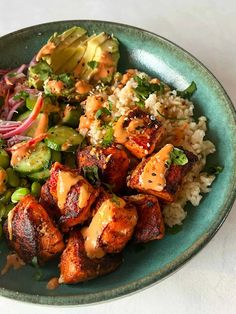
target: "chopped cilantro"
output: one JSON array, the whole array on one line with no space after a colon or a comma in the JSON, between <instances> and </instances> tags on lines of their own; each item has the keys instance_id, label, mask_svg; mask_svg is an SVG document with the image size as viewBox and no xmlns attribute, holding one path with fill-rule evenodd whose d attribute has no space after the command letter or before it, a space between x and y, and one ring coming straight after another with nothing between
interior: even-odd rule
<instances>
[{"instance_id":1,"label":"chopped cilantro","mask_svg":"<svg viewBox=\"0 0 236 314\"><path fill-rule=\"evenodd\" d=\"M176 148L174 148L170 154L171 164L177 165L181 165L182 166L188 163L188 159L186 155L183 151L183 150Z\"/></svg>"},{"instance_id":2,"label":"chopped cilantro","mask_svg":"<svg viewBox=\"0 0 236 314\"><path fill-rule=\"evenodd\" d=\"M103 107L99 109L98 109L95 115L95 118L98 119L104 114L105 115L111 115L111 113L107 108Z\"/></svg>"},{"instance_id":3,"label":"chopped cilantro","mask_svg":"<svg viewBox=\"0 0 236 314\"><path fill-rule=\"evenodd\" d=\"M164 89L158 84L150 83L147 78L140 78L139 76L135 76L134 79L137 83L138 85L135 89L135 93L137 97L140 101L142 101L146 100L149 96L151 94L160 91L160 89Z\"/></svg>"},{"instance_id":4,"label":"chopped cilantro","mask_svg":"<svg viewBox=\"0 0 236 314\"><path fill-rule=\"evenodd\" d=\"M94 69L98 67L99 66L99 62L98 62L94 60L90 61L86 64L92 69Z\"/></svg>"},{"instance_id":5,"label":"chopped cilantro","mask_svg":"<svg viewBox=\"0 0 236 314\"><path fill-rule=\"evenodd\" d=\"M215 166L210 167L208 172L211 174L216 175L217 175L223 171L224 167L222 166L217 165Z\"/></svg>"},{"instance_id":6,"label":"chopped cilantro","mask_svg":"<svg viewBox=\"0 0 236 314\"><path fill-rule=\"evenodd\" d=\"M112 144L113 140L113 135L114 131L111 125L108 125L106 128L106 132L102 142L102 145L106 147Z\"/></svg>"},{"instance_id":7,"label":"chopped cilantro","mask_svg":"<svg viewBox=\"0 0 236 314\"><path fill-rule=\"evenodd\" d=\"M183 98L185 98L190 99L195 92L196 92L197 88L197 86L195 82L193 80L191 83L185 90L181 91L177 91L177 95Z\"/></svg>"},{"instance_id":8,"label":"chopped cilantro","mask_svg":"<svg viewBox=\"0 0 236 314\"><path fill-rule=\"evenodd\" d=\"M101 182L99 177L98 168L97 166L86 166L82 168L83 170L84 177L92 184L95 185L100 185Z\"/></svg>"},{"instance_id":9,"label":"chopped cilantro","mask_svg":"<svg viewBox=\"0 0 236 314\"><path fill-rule=\"evenodd\" d=\"M20 93L15 94L13 98L14 100L18 100L22 99L25 100L29 95L29 93L23 90L23 91L18 92Z\"/></svg>"},{"instance_id":10,"label":"chopped cilantro","mask_svg":"<svg viewBox=\"0 0 236 314\"><path fill-rule=\"evenodd\" d=\"M74 81L71 76L65 73L61 74L60 74L55 77L56 80L61 81L62 81L67 88L70 88L74 86Z\"/></svg>"},{"instance_id":11,"label":"chopped cilantro","mask_svg":"<svg viewBox=\"0 0 236 314\"><path fill-rule=\"evenodd\" d=\"M136 105L142 109L146 108L145 107L145 103L143 101L142 101L135 102Z\"/></svg>"},{"instance_id":12,"label":"chopped cilantro","mask_svg":"<svg viewBox=\"0 0 236 314\"><path fill-rule=\"evenodd\" d=\"M108 99L109 110L111 111L113 108L113 103L109 100Z\"/></svg>"}]
</instances>

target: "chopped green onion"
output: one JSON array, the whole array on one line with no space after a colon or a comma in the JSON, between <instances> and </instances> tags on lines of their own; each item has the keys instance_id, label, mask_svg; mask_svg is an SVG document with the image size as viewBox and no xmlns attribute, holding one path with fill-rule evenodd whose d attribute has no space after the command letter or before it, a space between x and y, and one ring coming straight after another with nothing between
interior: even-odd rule
<instances>
[{"instance_id":1,"label":"chopped green onion","mask_svg":"<svg viewBox=\"0 0 236 314\"><path fill-rule=\"evenodd\" d=\"M112 127L113 126L108 125L107 129L106 127L106 132L102 142L102 145L106 147L112 144L113 140L113 135L114 131Z\"/></svg>"},{"instance_id":2,"label":"chopped green onion","mask_svg":"<svg viewBox=\"0 0 236 314\"><path fill-rule=\"evenodd\" d=\"M195 82L193 80L191 83L185 90L181 91L177 91L177 95L183 98L185 98L190 99L195 92L196 92L197 88L197 86Z\"/></svg>"},{"instance_id":3,"label":"chopped green onion","mask_svg":"<svg viewBox=\"0 0 236 314\"><path fill-rule=\"evenodd\" d=\"M188 163L188 159L186 155L181 149L175 148L174 148L170 154L171 164L177 165L181 165L182 166Z\"/></svg>"},{"instance_id":4,"label":"chopped green onion","mask_svg":"<svg viewBox=\"0 0 236 314\"><path fill-rule=\"evenodd\" d=\"M98 109L95 115L95 118L98 119L104 114L107 115L111 115L111 113L107 108L103 107L99 109Z\"/></svg>"}]
</instances>

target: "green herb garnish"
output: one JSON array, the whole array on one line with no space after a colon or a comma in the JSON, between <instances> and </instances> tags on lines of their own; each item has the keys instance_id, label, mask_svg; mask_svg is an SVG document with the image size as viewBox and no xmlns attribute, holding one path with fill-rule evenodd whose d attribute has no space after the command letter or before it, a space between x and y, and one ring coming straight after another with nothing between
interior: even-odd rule
<instances>
[{"instance_id":1,"label":"green herb garnish","mask_svg":"<svg viewBox=\"0 0 236 314\"><path fill-rule=\"evenodd\" d=\"M174 148L170 154L170 160L171 160L170 164L179 165L183 166L184 165L188 163L188 159L186 155L183 151L184 150L182 150L178 148Z\"/></svg>"},{"instance_id":2,"label":"green herb garnish","mask_svg":"<svg viewBox=\"0 0 236 314\"><path fill-rule=\"evenodd\" d=\"M95 115L95 118L98 119L103 115L111 115L111 113L107 108L103 107L99 109L98 109Z\"/></svg>"},{"instance_id":3,"label":"green herb garnish","mask_svg":"<svg viewBox=\"0 0 236 314\"><path fill-rule=\"evenodd\" d=\"M217 165L215 166L210 167L208 172L211 174L216 175L217 175L223 171L224 167L222 166Z\"/></svg>"},{"instance_id":4,"label":"green herb garnish","mask_svg":"<svg viewBox=\"0 0 236 314\"><path fill-rule=\"evenodd\" d=\"M136 105L142 109L146 108L145 107L145 103L143 101L142 101L135 102Z\"/></svg>"},{"instance_id":5,"label":"green herb garnish","mask_svg":"<svg viewBox=\"0 0 236 314\"><path fill-rule=\"evenodd\" d=\"M65 73L58 75L54 78L58 81L62 81L67 88L72 88L74 85L74 81L71 76Z\"/></svg>"},{"instance_id":6,"label":"green herb garnish","mask_svg":"<svg viewBox=\"0 0 236 314\"><path fill-rule=\"evenodd\" d=\"M14 100L18 100L23 99L24 101L27 97L28 99L29 93L25 91L20 91L19 93L15 94L13 98Z\"/></svg>"},{"instance_id":7,"label":"green herb garnish","mask_svg":"<svg viewBox=\"0 0 236 314\"><path fill-rule=\"evenodd\" d=\"M113 107L113 103L109 100L108 99L109 110L112 111Z\"/></svg>"},{"instance_id":8,"label":"green herb garnish","mask_svg":"<svg viewBox=\"0 0 236 314\"><path fill-rule=\"evenodd\" d=\"M99 66L99 62L98 62L94 60L90 61L86 64L92 69L94 69L98 67Z\"/></svg>"},{"instance_id":9,"label":"green herb garnish","mask_svg":"<svg viewBox=\"0 0 236 314\"><path fill-rule=\"evenodd\" d=\"M84 176L91 184L96 185L100 185L101 182L99 176L99 170L97 166L86 166L82 168Z\"/></svg>"},{"instance_id":10,"label":"green herb garnish","mask_svg":"<svg viewBox=\"0 0 236 314\"><path fill-rule=\"evenodd\" d=\"M106 147L112 144L113 140L113 135L114 131L111 125L108 125L106 128L106 132L103 138L102 145Z\"/></svg>"},{"instance_id":11,"label":"green herb garnish","mask_svg":"<svg viewBox=\"0 0 236 314\"><path fill-rule=\"evenodd\" d=\"M140 78L139 76L135 76L134 79L138 84L138 85L134 90L137 97L140 101L145 100L149 97L150 94L157 92L163 89L159 84L150 83L147 78Z\"/></svg>"},{"instance_id":12,"label":"green herb garnish","mask_svg":"<svg viewBox=\"0 0 236 314\"><path fill-rule=\"evenodd\" d=\"M181 91L177 91L177 95L183 98L185 98L190 99L195 92L196 92L197 88L197 86L195 82L193 80L191 83L185 90Z\"/></svg>"}]
</instances>

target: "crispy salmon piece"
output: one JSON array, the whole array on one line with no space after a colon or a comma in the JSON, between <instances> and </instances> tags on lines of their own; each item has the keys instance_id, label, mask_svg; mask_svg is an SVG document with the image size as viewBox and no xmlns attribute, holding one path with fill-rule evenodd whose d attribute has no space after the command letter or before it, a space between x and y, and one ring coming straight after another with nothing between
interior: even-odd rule
<instances>
[{"instance_id":1,"label":"crispy salmon piece","mask_svg":"<svg viewBox=\"0 0 236 314\"><path fill-rule=\"evenodd\" d=\"M164 135L164 128L159 120L154 116L150 115L141 109L136 107L131 110L125 115L120 117L116 123L114 127L114 134L115 142L124 145L132 154L138 158L142 158L145 157L153 152L156 146L162 139Z\"/></svg>"},{"instance_id":2,"label":"crispy salmon piece","mask_svg":"<svg viewBox=\"0 0 236 314\"><path fill-rule=\"evenodd\" d=\"M50 177L43 188L41 194L41 201L43 204L47 204L57 212L57 217L59 211L59 220L58 222L63 231L67 232L69 228L78 224L84 223L91 215L90 208L92 204L95 200L99 192L92 187L79 173L78 169L71 169L60 164L57 162L53 164L51 169L51 173Z\"/></svg>"},{"instance_id":3,"label":"crispy salmon piece","mask_svg":"<svg viewBox=\"0 0 236 314\"><path fill-rule=\"evenodd\" d=\"M60 269L61 274L59 280L60 283L73 284L80 282L89 280L109 273L114 271L121 264L122 260L121 254L107 255L102 258L98 259L91 259L87 256L84 245L84 240L82 234L78 231L72 231L69 237L66 248L61 256Z\"/></svg>"},{"instance_id":4,"label":"crispy salmon piece","mask_svg":"<svg viewBox=\"0 0 236 314\"><path fill-rule=\"evenodd\" d=\"M134 205L127 203L121 198L103 191L102 191L97 199L93 213L94 215L88 227L84 227L81 231L85 239L85 248L89 257L91 258L104 256L107 253L116 253L120 252L131 238L138 218L136 209Z\"/></svg>"},{"instance_id":5,"label":"crispy salmon piece","mask_svg":"<svg viewBox=\"0 0 236 314\"><path fill-rule=\"evenodd\" d=\"M87 167L97 167L99 171L99 176L102 181L110 185L113 191L117 192L122 189L126 182L126 178L129 166L129 159L126 153L123 149L113 146L106 148L88 146L82 150L78 151L77 156L77 163L80 171L83 175L85 172Z\"/></svg>"},{"instance_id":6,"label":"crispy salmon piece","mask_svg":"<svg viewBox=\"0 0 236 314\"><path fill-rule=\"evenodd\" d=\"M127 184L130 188L135 189L140 192L150 194L156 196L161 199L167 202L174 202L175 196L181 185L182 180L185 175L190 171L195 163L198 159L196 155L189 151L182 149L183 153L187 156L188 161L186 164L182 165L171 164L164 174L162 173L154 173L153 181L157 175L162 175L165 180L165 185L162 190L151 189L146 186L141 178L145 167L148 163L151 167L150 163L156 163L159 162L151 158L159 153L142 160L127 179ZM152 165L155 167L155 164Z\"/></svg>"},{"instance_id":7,"label":"crispy salmon piece","mask_svg":"<svg viewBox=\"0 0 236 314\"><path fill-rule=\"evenodd\" d=\"M20 257L25 263L31 262L34 257L37 257L39 263L41 264L53 258L64 250L64 246L63 237L59 230L56 227L46 211L37 201L33 196L27 195L12 209L4 226L4 230L10 246Z\"/></svg>"},{"instance_id":8,"label":"crispy salmon piece","mask_svg":"<svg viewBox=\"0 0 236 314\"><path fill-rule=\"evenodd\" d=\"M164 236L165 228L160 206L157 197L150 195L139 194L125 197L126 201L132 204L136 207L138 214L138 221L136 226L134 232L133 238L136 243L145 243L154 240L161 240Z\"/></svg>"}]
</instances>

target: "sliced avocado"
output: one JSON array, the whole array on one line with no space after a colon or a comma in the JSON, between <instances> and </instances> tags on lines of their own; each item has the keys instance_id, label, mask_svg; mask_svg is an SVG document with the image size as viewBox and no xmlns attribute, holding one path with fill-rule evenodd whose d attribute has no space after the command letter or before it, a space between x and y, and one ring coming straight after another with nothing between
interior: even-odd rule
<instances>
[{"instance_id":1,"label":"sliced avocado","mask_svg":"<svg viewBox=\"0 0 236 314\"><path fill-rule=\"evenodd\" d=\"M46 61L44 61L42 60L37 63L29 68L28 73L28 82L30 87L33 87L37 89L42 89L45 80L47 80L52 73L52 69L51 68Z\"/></svg>"},{"instance_id":2,"label":"sliced avocado","mask_svg":"<svg viewBox=\"0 0 236 314\"><path fill-rule=\"evenodd\" d=\"M62 121L62 124L70 126L74 128L75 128L78 126L80 118L83 113L83 111L80 105L75 106L67 105L66 106L64 110Z\"/></svg>"},{"instance_id":3,"label":"sliced avocado","mask_svg":"<svg viewBox=\"0 0 236 314\"><path fill-rule=\"evenodd\" d=\"M97 47L93 60L88 64L88 68L83 74L83 79L87 80L91 80L98 81L100 80L104 82L109 82L112 80L113 76L116 71L119 58L120 54L119 53L119 43L117 39L109 35L108 34L107 40Z\"/></svg>"},{"instance_id":4,"label":"sliced avocado","mask_svg":"<svg viewBox=\"0 0 236 314\"><path fill-rule=\"evenodd\" d=\"M83 49L80 45L87 39L86 30L79 27L73 27L60 35L56 34L50 38L48 42L53 42L56 46L51 53L42 58L53 68L54 73L59 74L65 72L70 72L74 69L75 65L79 62L83 54ZM71 68L67 66L65 67L66 63L72 58L73 60L73 67Z\"/></svg>"},{"instance_id":5,"label":"sliced avocado","mask_svg":"<svg viewBox=\"0 0 236 314\"><path fill-rule=\"evenodd\" d=\"M81 78L83 78L83 75L86 71L88 67L88 63L92 60L93 60L97 47L106 41L109 35L104 32L101 33L97 35L92 35L87 41L86 51L85 51L84 55L77 66L74 71L75 75Z\"/></svg>"}]
</instances>

